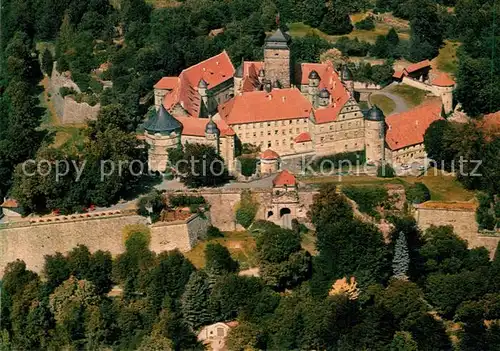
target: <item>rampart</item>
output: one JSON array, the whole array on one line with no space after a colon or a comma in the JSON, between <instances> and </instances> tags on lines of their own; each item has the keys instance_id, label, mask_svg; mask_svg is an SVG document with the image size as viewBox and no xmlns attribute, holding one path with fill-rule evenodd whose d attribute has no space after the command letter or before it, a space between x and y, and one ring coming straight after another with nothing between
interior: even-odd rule
<instances>
[{"instance_id":1,"label":"rampart","mask_svg":"<svg viewBox=\"0 0 500 351\"><path fill-rule=\"evenodd\" d=\"M491 256L493 256L497 245L500 240L500 236L490 235L480 232L475 217L475 213L476 205L472 203L462 203L458 202L452 203L443 203L427 202L416 207L415 216L417 223L422 230L428 229L431 225L438 226L450 225L453 226L455 233L463 239L466 239L470 248L484 246L489 250Z\"/></svg>"},{"instance_id":2,"label":"rampart","mask_svg":"<svg viewBox=\"0 0 500 351\"><path fill-rule=\"evenodd\" d=\"M79 244L87 246L92 253L98 250L108 251L114 256L124 251L123 228L130 224L147 224L146 218L129 211L107 211L107 212L67 216L56 216L33 219L5 224L0 227L0 278L3 274L3 269L7 263L20 259L24 261L28 268L36 272L42 272L44 261L44 256L53 254L57 252L66 253ZM156 223L150 226L151 232L151 240L150 249L156 253L177 248L182 251L189 251L196 243L198 239L204 237L210 222L209 214L205 217L195 214L185 220L161 223Z\"/></svg>"}]
</instances>

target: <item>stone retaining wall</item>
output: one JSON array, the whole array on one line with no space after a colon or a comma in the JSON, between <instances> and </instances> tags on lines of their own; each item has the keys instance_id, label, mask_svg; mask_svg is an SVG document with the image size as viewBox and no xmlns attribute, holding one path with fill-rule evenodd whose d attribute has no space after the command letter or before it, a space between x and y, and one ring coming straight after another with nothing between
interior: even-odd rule
<instances>
[{"instance_id":1,"label":"stone retaining wall","mask_svg":"<svg viewBox=\"0 0 500 351\"><path fill-rule=\"evenodd\" d=\"M483 235L479 232L477 223L475 217L475 211L468 209L430 208L417 208L415 212L415 216L417 223L422 230L428 229L431 225L438 226L450 225L454 227L454 232L463 239L466 239L470 248L484 246L489 250L491 258L493 256L500 238L496 236L487 236Z\"/></svg>"}]
</instances>

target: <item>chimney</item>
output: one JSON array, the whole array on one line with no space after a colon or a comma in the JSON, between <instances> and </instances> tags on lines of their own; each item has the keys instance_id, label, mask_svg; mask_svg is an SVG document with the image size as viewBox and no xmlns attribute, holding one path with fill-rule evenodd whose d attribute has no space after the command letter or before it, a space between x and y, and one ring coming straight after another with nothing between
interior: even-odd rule
<instances>
[{"instance_id":1,"label":"chimney","mask_svg":"<svg viewBox=\"0 0 500 351\"><path fill-rule=\"evenodd\" d=\"M204 66L202 69L205 73L206 69Z\"/></svg>"},{"instance_id":2,"label":"chimney","mask_svg":"<svg viewBox=\"0 0 500 351\"><path fill-rule=\"evenodd\" d=\"M269 94L267 96L269 101L270 100L271 101L272 100L272 96L273 95Z\"/></svg>"},{"instance_id":3,"label":"chimney","mask_svg":"<svg viewBox=\"0 0 500 351\"><path fill-rule=\"evenodd\" d=\"M286 96L282 96L282 100L284 104L286 101Z\"/></svg>"},{"instance_id":4,"label":"chimney","mask_svg":"<svg viewBox=\"0 0 500 351\"><path fill-rule=\"evenodd\" d=\"M216 61L216 65L218 66L219 65L219 61Z\"/></svg>"}]
</instances>

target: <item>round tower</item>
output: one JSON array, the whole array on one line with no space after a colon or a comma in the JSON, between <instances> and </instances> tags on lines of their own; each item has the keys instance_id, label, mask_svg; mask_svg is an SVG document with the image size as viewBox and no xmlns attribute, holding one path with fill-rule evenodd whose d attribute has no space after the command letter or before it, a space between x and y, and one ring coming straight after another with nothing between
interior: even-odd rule
<instances>
[{"instance_id":1,"label":"round tower","mask_svg":"<svg viewBox=\"0 0 500 351\"><path fill-rule=\"evenodd\" d=\"M309 100L314 107L317 107L318 97L319 91L320 77L317 71L313 70L309 73L308 80L308 96Z\"/></svg>"},{"instance_id":2,"label":"round tower","mask_svg":"<svg viewBox=\"0 0 500 351\"><path fill-rule=\"evenodd\" d=\"M327 107L330 103L330 95L329 91L325 88L323 88L319 93L318 98L319 96L319 107L322 108Z\"/></svg>"},{"instance_id":3,"label":"round tower","mask_svg":"<svg viewBox=\"0 0 500 351\"><path fill-rule=\"evenodd\" d=\"M179 147L181 143L182 124L169 113L161 103L159 111L153 110L151 116L144 124L146 142L149 146L148 157L148 161L150 170L154 171L165 172L168 162L168 150L174 148Z\"/></svg>"},{"instance_id":4,"label":"round tower","mask_svg":"<svg viewBox=\"0 0 500 351\"><path fill-rule=\"evenodd\" d=\"M205 137L209 143L213 145L216 150L217 153L219 153L219 143L220 131L216 123L213 121L212 116L210 116L209 121L206 126L205 129Z\"/></svg>"},{"instance_id":5,"label":"round tower","mask_svg":"<svg viewBox=\"0 0 500 351\"><path fill-rule=\"evenodd\" d=\"M346 64L344 64L341 69L341 81L344 82L346 87L351 94L351 96L353 96L354 90L354 80L352 72Z\"/></svg>"},{"instance_id":6,"label":"round tower","mask_svg":"<svg viewBox=\"0 0 500 351\"><path fill-rule=\"evenodd\" d=\"M366 158L367 162L379 163L383 163L385 159L385 117L382 111L374 104L367 112L365 116L365 140Z\"/></svg>"},{"instance_id":7,"label":"round tower","mask_svg":"<svg viewBox=\"0 0 500 351\"><path fill-rule=\"evenodd\" d=\"M442 102L444 110L446 114L453 112L453 92L455 85L455 81L447 74L443 72L439 72L439 74L431 81L435 91L435 94L441 97Z\"/></svg>"}]
</instances>

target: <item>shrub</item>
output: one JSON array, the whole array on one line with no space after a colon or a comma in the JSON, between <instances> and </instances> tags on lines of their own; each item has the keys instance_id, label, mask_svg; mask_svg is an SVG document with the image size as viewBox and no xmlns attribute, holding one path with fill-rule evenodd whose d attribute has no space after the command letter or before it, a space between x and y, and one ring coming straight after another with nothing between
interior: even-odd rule
<instances>
[{"instance_id":1,"label":"shrub","mask_svg":"<svg viewBox=\"0 0 500 351\"><path fill-rule=\"evenodd\" d=\"M137 213L142 216L147 217L151 216L151 219L153 223L159 220L161 211L164 209L164 204L163 195L158 191L153 191L139 199ZM151 215L145 207L151 206L152 210Z\"/></svg>"},{"instance_id":2,"label":"shrub","mask_svg":"<svg viewBox=\"0 0 500 351\"><path fill-rule=\"evenodd\" d=\"M324 166L323 169L328 170L327 166L333 164L333 168L340 168L340 166L349 164L354 165L358 164L361 165L366 162L366 157L364 149L363 151L347 152L329 155L321 157L315 161L315 168L320 169L322 162Z\"/></svg>"},{"instance_id":3,"label":"shrub","mask_svg":"<svg viewBox=\"0 0 500 351\"><path fill-rule=\"evenodd\" d=\"M375 187L363 187L349 186L344 188L343 189L343 193L348 197L357 203L360 211L368 214L372 216L377 216L376 207L387 201L388 197L388 193L386 188L381 186Z\"/></svg>"},{"instance_id":4,"label":"shrub","mask_svg":"<svg viewBox=\"0 0 500 351\"><path fill-rule=\"evenodd\" d=\"M206 200L203 196L181 195L174 195L176 196L171 196L169 199L171 206L176 207L181 207L195 205L199 205L206 204Z\"/></svg>"},{"instance_id":5,"label":"shrub","mask_svg":"<svg viewBox=\"0 0 500 351\"><path fill-rule=\"evenodd\" d=\"M207 230L207 239L212 239L217 238L224 237L223 233L217 227L213 226L209 226Z\"/></svg>"},{"instance_id":6,"label":"shrub","mask_svg":"<svg viewBox=\"0 0 500 351\"><path fill-rule=\"evenodd\" d=\"M64 86L59 89L60 96L61 95L64 99L64 97L70 95L74 95L78 93L74 90L75 89L68 87L64 87Z\"/></svg>"},{"instance_id":7,"label":"shrub","mask_svg":"<svg viewBox=\"0 0 500 351\"><path fill-rule=\"evenodd\" d=\"M341 51L343 55L348 56L358 56L362 57L367 55L371 48L371 44L365 41L359 41L358 38L350 39L347 37L342 37L335 43L335 47Z\"/></svg>"},{"instance_id":8,"label":"shrub","mask_svg":"<svg viewBox=\"0 0 500 351\"><path fill-rule=\"evenodd\" d=\"M431 196L430 197L430 192L426 185L422 183L418 182L413 185L410 185L406 190L407 201L413 204L419 204L430 200Z\"/></svg>"},{"instance_id":9,"label":"shrub","mask_svg":"<svg viewBox=\"0 0 500 351\"><path fill-rule=\"evenodd\" d=\"M247 177L251 176L256 173L258 161L258 159L254 158L245 157L241 157L238 159L241 165L241 174Z\"/></svg>"},{"instance_id":10,"label":"shrub","mask_svg":"<svg viewBox=\"0 0 500 351\"><path fill-rule=\"evenodd\" d=\"M248 228L252 224L258 209L258 204L254 201L252 197L251 192L247 191L242 194L242 198L237 208L236 213L236 219L237 223L241 224L244 228Z\"/></svg>"},{"instance_id":11,"label":"shrub","mask_svg":"<svg viewBox=\"0 0 500 351\"><path fill-rule=\"evenodd\" d=\"M374 18L371 16L369 16L364 19L360 21L355 23L355 25L356 29L363 30L373 30L375 29L375 25Z\"/></svg>"},{"instance_id":12,"label":"shrub","mask_svg":"<svg viewBox=\"0 0 500 351\"><path fill-rule=\"evenodd\" d=\"M377 168L377 177L386 178L392 178L396 176L394 169L388 164L383 164Z\"/></svg>"}]
</instances>

